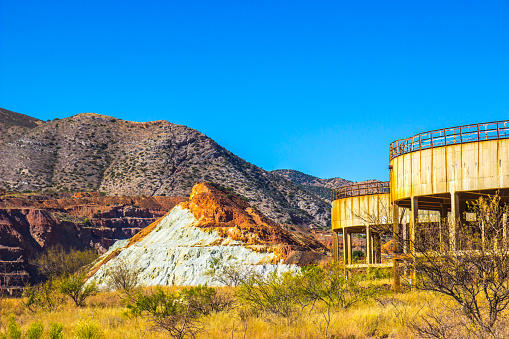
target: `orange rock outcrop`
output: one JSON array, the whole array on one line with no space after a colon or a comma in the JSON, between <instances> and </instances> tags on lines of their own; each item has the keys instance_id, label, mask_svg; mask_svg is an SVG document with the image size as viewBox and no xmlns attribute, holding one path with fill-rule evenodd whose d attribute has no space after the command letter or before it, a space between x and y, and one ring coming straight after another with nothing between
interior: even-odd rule
<instances>
[{"instance_id":1,"label":"orange rock outcrop","mask_svg":"<svg viewBox=\"0 0 509 339\"><path fill-rule=\"evenodd\" d=\"M196 227L215 229L221 237L227 237L244 242L247 245L253 245L252 249L256 249L256 245L261 245L259 250L270 250L275 252L288 263L307 264L323 259L328 250L323 244L308 236L288 231L252 207L240 197L211 183L198 183L193 187L189 201L179 204L184 208L189 209L198 221Z\"/></svg>"}]
</instances>

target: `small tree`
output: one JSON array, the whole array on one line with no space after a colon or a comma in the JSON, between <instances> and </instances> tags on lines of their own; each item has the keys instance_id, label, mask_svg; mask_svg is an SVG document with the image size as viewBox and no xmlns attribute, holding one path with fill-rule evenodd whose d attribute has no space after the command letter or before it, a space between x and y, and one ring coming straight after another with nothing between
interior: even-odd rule
<instances>
[{"instance_id":1,"label":"small tree","mask_svg":"<svg viewBox=\"0 0 509 339\"><path fill-rule=\"evenodd\" d=\"M61 278L58 285L61 293L70 297L74 302L76 306L81 307L85 306L85 299L98 293L98 290L96 286L95 282L90 283L86 284L86 273L80 273Z\"/></svg>"},{"instance_id":2,"label":"small tree","mask_svg":"<svg viewBox=\"0 0 509 339\"><path fill-rule=\"evenodd\" d=\"M213 288L200 285L196 287L186 288L178 292L166 292L161 288L157 288L153 294L145 295L139 292L127 306L130 314L150 316L155 329L161 329L167 331L172 338L182 339L189 337L193 338L201 329L200 317L209 314L216 307L219 311L222 306L218 306L215 300L216 292Z\"/></svg>"},{"instance_id":3,"label":"small tree","mask_svg":"<svg viewBox=\"0 0 509 339\"><path fill-rule=\"evenodd\" d=\"M85 250L75 250L67 251L60 245L58 245L49 249L39 256L34 262L38 271L45 279L50 280L55 279L59 277L72 275L84 266L88 265L94 261L97 257L97 252L91 249Z\"/></svg>"},{"instance_id":4,"label":"small tree","mask_svg":"<svg viewBox=\"0 0 509 339\"><path fill-rule=\"evenodd\" d=\"M24 306L34 313L40 310L44 311L49 312L56 310L63 303L64 297L58 292L58 288L56 282L52 280L50 280L35 286L26 285L23 290L23 295L24 299L22 302Z\"/></svg>"},{"instance_id":5,"label":"small tree","mask_svg":"<svg viewBox=\"0 0 509 339\"><path fill-rule=\"evenodd\" d=\"M499 195L480 198L468 207L476 216L475 221L462 225L456 226L457 233L454 240L457 245L458 251L449 250L440 240L447 237L436 224L420 224L414 245L415 253L410 253L405 267L416 275L417 281L416 288L429 291L447 297L440 311L434 310L424 317L422 324L414 324L414 329L422 335L428 337L443 338L446 333L453 333L462 337L491 338L506 338L509 334L500 321L509 304L509 246L503 214L508 212L507 207L501 204Z\"/></svg>"},{"instance_id":6,"label":"small tree","mask_svg":"<svg viewBox=\"0 0 509 339\"><path fill-rule=\"evenodd\" d=\"M265 277L259 274L251 275L238 289L236 293L240 302L245 304L252 308L255 312L262 312L269 316L265 318L271 322L274 315L283 317L291 321L296 320L301 314L303 308L309 304L308 300L302 296L299 286L299 281L301 277L301 273L287 272L280 274L274 272Z\"/></svg>"}]
</instances>

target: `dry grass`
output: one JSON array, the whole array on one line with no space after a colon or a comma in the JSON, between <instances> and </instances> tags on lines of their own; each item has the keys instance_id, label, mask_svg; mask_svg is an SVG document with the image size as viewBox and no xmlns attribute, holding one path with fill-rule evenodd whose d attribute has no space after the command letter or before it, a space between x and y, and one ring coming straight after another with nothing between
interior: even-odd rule
<instances>
[{"instance_id":1,"label":"dry grass","mask_svg":"<svg viewBox=\"0 0 509 339\"><path fill-rule=\"evenodd\" d=\"M41 321L47 330L53 321L63 324L65 336L72 338L78 322L88 320L98 324L103 330L106 338L130 339L135 338L155 339L168 337L166 333L151 330L151 323L145 318L126 317L124 308L118 295L112 292L105 292L88 299L87 307L77 309L70 301L56 311L32 314L22 304L22 300L18 298L8 298L0 301L0 333L4 331L9 314L14 314L24 332L33 321ZM335 338L414 338L408 326L409 321L418 319L418 315L428 307L426 300L432 300L431 295L424 292L413 291L408 293L387 296L360 304L355 307L334 313L333 318L335 322L330 333L335 335ZM246 315L242 308L238 307L229 311L211 314L202 319L203 330L197 338L257 338L261 339L278 338L324 338L324 323L322 314L304 310L299 318L293 321L271 316L270 321L263 315ZM223 288L223 291L232 292L232 288Z\"/></svg>"}]
</instances>

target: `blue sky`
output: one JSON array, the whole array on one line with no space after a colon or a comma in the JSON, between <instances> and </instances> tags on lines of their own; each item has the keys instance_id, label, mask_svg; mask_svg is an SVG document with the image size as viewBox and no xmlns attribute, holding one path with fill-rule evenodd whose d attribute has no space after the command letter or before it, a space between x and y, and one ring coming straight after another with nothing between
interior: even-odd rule
<instances>
[{"instance_id":1,"label":"blue sky","mask_svg":"<svg viewBox=\"0 0 509 339\"><path fill-rule=\"evenodd\" d=\"M94 112L128 120L145 121L163 119L197 129L244 159L265 169L291 168L321 177L341 177L352 180L377 179L388 180L389 142L431 129L509 118L509 1L212 1L60 1L0 0L0 107L44 119L61 118L83 112Z\"/></svg>"}]
</instances>

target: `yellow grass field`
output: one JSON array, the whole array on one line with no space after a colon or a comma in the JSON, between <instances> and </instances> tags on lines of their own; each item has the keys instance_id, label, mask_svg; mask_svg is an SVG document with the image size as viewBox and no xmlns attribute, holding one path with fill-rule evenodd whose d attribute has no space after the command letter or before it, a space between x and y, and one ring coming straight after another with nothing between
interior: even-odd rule
<instances>
[{"instance_id":1,"label":"yellow grass field","mask_svg":"<svg viewBox=\"0 0 509 339\"><path fill-rule=\"evenodd\" d=\"M47 332L51 322L63 324L63 332L67 338L74 338L77 325L85 322L97 324L101 329L105 338L119 339L150 338L169 338L167 333L153 329L149 318L128 316L118 294L111 292L103 292L88 299L86 307L78 308L68 300L55 311L33 313L25 308L21 298L5 298L0 301L0 334L5 332L9 316L13 314L25 334L32 321L41 321L45 329L44 338L48 338ZM331 318L334 323L328 335L333 338L414 338L409 323L418 320L419 315L427 309L429 303L436 299L428 292L412 291L395 295L389 294L356 305L346 310L334 312ZM242 307L237 306L227 311L210 314L201 318L201 329L196 338L257 338L261 339L278 338L326 338L323 314L315 311L310 314L306 308L294 321L272 316L246 314ZM232 293L234 288L222 288L222 292Z\"/></svg>"}]
</instances>

